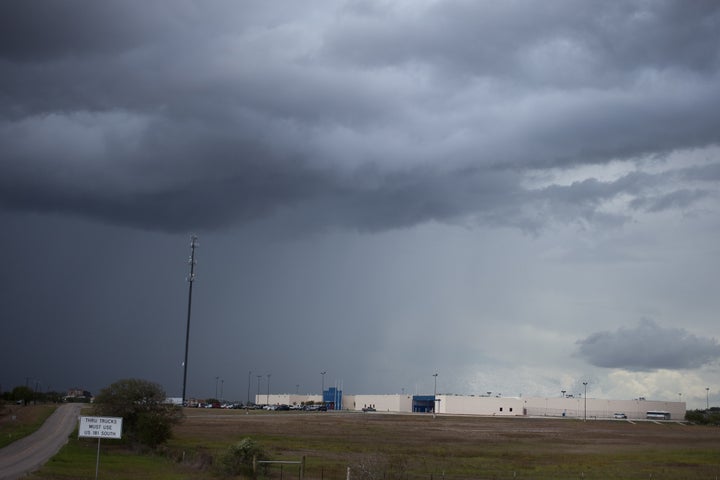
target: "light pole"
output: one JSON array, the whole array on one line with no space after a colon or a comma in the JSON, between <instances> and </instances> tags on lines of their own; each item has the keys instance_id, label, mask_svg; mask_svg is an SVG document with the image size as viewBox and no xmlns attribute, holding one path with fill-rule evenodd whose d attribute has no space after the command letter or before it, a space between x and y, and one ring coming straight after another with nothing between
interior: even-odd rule
<instances>
[{"instance_id":1,"label":"light pole","mask_svg":"<svg viewBox=\"0 0 720 480\"><path fill-rule=\"evenodd\" d=\"M706 410L709 410L709 387L706 387Z\"/></svg>"},{"instance_id":2,"label":"light pole","mask_svg":"<svg viewBox=\"0 0 720 480\"><path fill-rule=\"evenodd\" d=\"M433 401L434 399L433 406L433 418L436 418L436 413L437 397L436 399L437 393L437 380L438 374L437 372L433 374L434 380L434 396Z\"/></svg>"},{"instance_id":3,"label":"light pole","mask_svg":"<svg viewBox=\"0 0 720 480\"><path fill-rule=\"evenodd\" d=\"M257 375L257 398L255 398L259 401L260 400L259 397L261 395L260 386L262 375Z\"/></svg>"},{"instance_id":4,"label":"light pole","mask_svg":"<svg viewBox=\"0 0 720 480\"><path fill-rule=\"evenodd\" d=\"M267 400L266 404L269 405L270 384L270 380L271 374L267 374L268 383L267 386Z\"/></svg>"},{"instance_id":5,"label":"light pole","mask_svg":"<svg viewBox=\"0 0 720 480\"><path fill-rule=\"evenodd\" d=\"M588 382L583 382L584 388L584 421L586 421L587 417L587 386Z\"/></svg>"},{"instance_id":6,"label":"light pole","mask_svg":"<svg viewBox=\"0 0 720 480\"><path fill-rule=\"evenodd\" d=\"M682 402L682 393L679 392L678 394L679 398L679 402Z\"/></svg>"},{"instance_id":7,"label":"light pole","mask_svg":"<svg viewBox=\"0 0 720 480\"><path fill-rule=\"evenodd\" d=\"M224 394L224 379L221 379L220 395L220 399L221 403L223 402Z\"/></svg>"},{"instance_id":8,"label":"light pole","mask_svg":"<svg viewBox=\"0 0 720 480\"><path fill-rule=\"evenodd\" d=\"M249 404L250 400L250 395L251 381L251 377L252 373L250 370L248 373L248 379L247 396L246 405L245 403L246 409Z\"/></svg>"},{"instance_id":9,"label":"light pole","mask_svg":"<svg viewBox=\"0 0 720 480\"><path fill-rule=\"evenodd\" d=\"M193 283L195 278L194 269L196 263L195 258L195 249L197 245L196 241L197 237L194 235L191 236L191 255L189 260L190 268L189 276L187 278L189 285L188 299L187 318L186 330L185 349L183 368L184 369L183 376L182 405L185 406L186 400L187 371L190 328Z\"/></svg>"},{"instance_id":10,"label":"light pole","mask_svg":"<svg viewBox=\"0 0 720 480\"><path fill-rule=\"evenodd\" d=\"M566 398L565 397L566 390L561 390L562 398Z\"/></svg>"},{"instance_id":11,"label":"light pole","mask_svg":"<svg viewBox=\"0 0 720 480\"><path fill-rule=\"evenodd\" d=\"M324 377L327 372L328 371L322 371L321 373L320 371L321 377L321 404L324 405L325 405L324 394Z\"/></svg>"},{"instance_id":12,"label":"light pole","mask_svg":"<svg viewBox=\"0 0 720 480\"><path fill-rule=\"evenodd\" d=\"M217 401L218 397L218 388L219 376L216 376L215 378L216 382L215 389L215 395L214 397Z\"/></svg>"}]
</instances>

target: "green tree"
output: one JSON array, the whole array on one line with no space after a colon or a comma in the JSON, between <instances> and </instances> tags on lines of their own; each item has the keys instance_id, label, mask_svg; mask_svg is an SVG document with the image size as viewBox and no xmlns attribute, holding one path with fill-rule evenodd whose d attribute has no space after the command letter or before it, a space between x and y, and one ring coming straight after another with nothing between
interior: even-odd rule
<instances>
[{"instance_id":1,"label":"green tree","mask_svg":"<svg viewBox=\"0 0 720 480\"><path fill-rule=\"evenodd\" d=\"M123 417L123 437L132 442L154 447L165 442L170 438L173 425L180 421L182 417L182 412L180 408L166 402L166 393L160 385L149 381L137 379L124 379L115 382L101 391L95 398L94 414L101 416Z\"/></svg>"},{"instance_id":2,"label":"green tree","mask_svg":"<svg viewBox=\"0 0 720 480\"><path fill-rule=\"evenodd\" d=\"M18 386L13 389L12 394L12 399L16 401L22 401L25 406L33 399L34 394L33 390L25 386Z\"/></svg>"}]
</instances>

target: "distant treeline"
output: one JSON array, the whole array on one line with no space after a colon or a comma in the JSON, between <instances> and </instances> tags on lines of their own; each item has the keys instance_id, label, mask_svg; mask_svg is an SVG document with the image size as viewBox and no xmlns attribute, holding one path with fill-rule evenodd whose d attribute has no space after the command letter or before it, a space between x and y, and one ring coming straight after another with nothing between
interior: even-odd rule
<instances>
[{"instance_id":1,"label":"distant treeline","mask_svg":"<svg viewBox=\"0 0 720 480\"><path fill-rule=\"evenodd\" d=\"M720 425L720 407L712 407L706 410L695 410L687 411L685 418L686 420L696 424L713 425Z\"/></svg>"},{"instance_id":2,"label":"distant treeline","mask_svg":"<svg viewBox=\"0 0 720 480\"><path fill-rule=\"evenodd\" d=\"M23 386L17 386L11 390L0 393L0 398L7 403L25 404L36 403L58 403L63 402L64 394L59 392L50 391L46 392L35 391L29 387Z\"/></svg>"}]
</instances>

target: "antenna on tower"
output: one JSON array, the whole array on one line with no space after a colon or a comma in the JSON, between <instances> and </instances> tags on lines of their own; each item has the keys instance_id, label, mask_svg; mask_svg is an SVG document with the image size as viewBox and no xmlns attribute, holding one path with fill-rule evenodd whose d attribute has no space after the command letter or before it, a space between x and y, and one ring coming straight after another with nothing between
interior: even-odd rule
<instances>
[{"instance_id":1,"label":"antenna on tower","mask_svg":"<svg viewBox=\"0 0 720 480\"><path fill-rule=\"evenodd\" d=\"M189 258L188 263L190 266L189 274L186 278L189 284L187 319L184 360L183 365L184 369L183 378L182 401L182 405L185 406L186 402L187 368L188 366L188 355L189 343L190 327L192 298L192 289L195 278L195 273L194 271L196 263L195 256L195 250L198 245L196 235L191 235L191 254Z\"/></svg>"}]
</instances>

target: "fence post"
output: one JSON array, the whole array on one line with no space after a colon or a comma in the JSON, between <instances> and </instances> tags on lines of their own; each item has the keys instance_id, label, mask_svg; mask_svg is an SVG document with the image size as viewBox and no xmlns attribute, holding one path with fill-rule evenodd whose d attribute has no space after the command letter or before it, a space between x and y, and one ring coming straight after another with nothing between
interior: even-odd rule
<instances>
[{"instance_id":1,"label":"fence post","mask_svg":"<svg viewBox=\"0 0 720 480\"><path fill-rule=\"evenodd\" d=\"M347 467L346 480L350 480L350 468L349 466Z\"/></svg>"},{"instance_id":2,"label":"fence post","mask_svg":"<svg viewBox=\"0 0 720 480\"><path fill-rule=\"evenodd\" d=\"M256 474L257 472L257 459L256 455L253 455L253 463L252 461L253 474Z\"/></svg>"},{"instance_id":3,"label":"fence post","mask_svg":"<svg viewBox=\"0 0 720 480\"><path fill-rule=\"evenodd\" d=\"M303 455L301 459L300 469L300 473L299 480L303 480L304 476L305 464L306 457Z\"/></svg>"}]
</instances>

